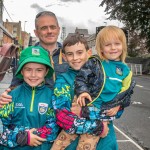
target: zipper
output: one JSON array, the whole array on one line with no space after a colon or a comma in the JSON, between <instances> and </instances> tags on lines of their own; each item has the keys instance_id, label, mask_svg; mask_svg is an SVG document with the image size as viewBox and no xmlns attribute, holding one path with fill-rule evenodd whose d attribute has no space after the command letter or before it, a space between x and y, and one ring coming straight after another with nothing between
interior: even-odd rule
<instances>
[{"instance_id":1,"label":"zipper","mask_svg":"<svg viewBox=\"0 0 150 150\"><path fill-rule=\"evenodd\" d=\"M30 112L33 112L33 107L35 95L35 87L33 87L32 90L32 96L30 108Z\"/></svg>"}]
</instances>

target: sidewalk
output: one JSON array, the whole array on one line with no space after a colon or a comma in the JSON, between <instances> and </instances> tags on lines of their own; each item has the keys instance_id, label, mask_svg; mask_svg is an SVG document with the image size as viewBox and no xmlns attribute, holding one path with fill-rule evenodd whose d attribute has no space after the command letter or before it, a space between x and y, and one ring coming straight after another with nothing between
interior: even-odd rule
<instances>
[{"instance_id":1,"label":"sidewalk","mask_svg":"<svg viewBox=\"0 0 150 150\"><path fill-rule=\"evenodd\" d=\"M4 78L0 83L0 94L4 92L6 88L7 89L8 88L11 82L13 74L11 73L6 73Z\"/></svg>"}]
</instances>

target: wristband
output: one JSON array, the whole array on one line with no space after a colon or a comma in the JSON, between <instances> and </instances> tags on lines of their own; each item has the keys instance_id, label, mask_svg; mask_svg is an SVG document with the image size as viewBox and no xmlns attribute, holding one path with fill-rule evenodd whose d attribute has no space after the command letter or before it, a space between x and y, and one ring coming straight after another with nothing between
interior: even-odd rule
<instances>
[{"instance_id":1,"label":"wristband","mask_svg":"<svg viewBox=\"0 0 150 150\"><path fill-rule=\"evenodd\" d=\"M28 146L30 143L30 133L31 132L27 131L28 136L27 141Z\"/></svg>"}]
</instances>

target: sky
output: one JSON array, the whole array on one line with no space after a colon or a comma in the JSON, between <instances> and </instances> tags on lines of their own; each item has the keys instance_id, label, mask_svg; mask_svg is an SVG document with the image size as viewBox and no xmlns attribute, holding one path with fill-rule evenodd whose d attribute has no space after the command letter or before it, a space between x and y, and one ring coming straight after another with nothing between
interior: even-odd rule
<instances>
[{"instance_id":1,"label":"sky","mask_svg":"<svg viewBox=\"0 0 150 150\"><path fill-rule=\"evenodd\" d=\"M29 33L34 37L35 36L33 30L35 29L34 22L35 17L37 13L42 11L45 10L51 11L55 13L58 19L59 24L61 28L65 27L66 32L66 36L69 33L74 33L76 28L76 27L80 29L88 29L89 34L92 34L96 32L96 27L108 25L115 25L120 27L124 26L118 21L114 21L106 20L108 16L104 14L106 13L104 11L105 7L99 7L101 0L4 0L4 7L5 7L3 11L3 21L6 21L6 19L11 22L17 22L21 21L22 28L23 32L24 30Z\"/></svg>"}]
</instances>

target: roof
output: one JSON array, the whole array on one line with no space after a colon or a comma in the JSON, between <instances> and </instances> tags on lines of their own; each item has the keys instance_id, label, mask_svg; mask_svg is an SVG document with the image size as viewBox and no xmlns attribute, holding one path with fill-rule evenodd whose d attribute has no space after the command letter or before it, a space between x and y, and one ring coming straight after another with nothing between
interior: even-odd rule
<instances>
[{"instance_id":1,"label":"roof","mask_svg":"<svg viewBox=\"0 0 150 150\"><path fill-rule=\"evenodd\" d=\"M88 29L78 29L76 26L75 33L83 34L84 35L88 35Z\"/></svg>"}]
</instances>

